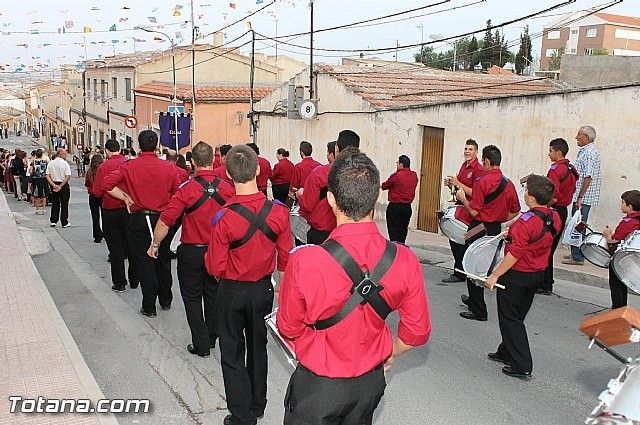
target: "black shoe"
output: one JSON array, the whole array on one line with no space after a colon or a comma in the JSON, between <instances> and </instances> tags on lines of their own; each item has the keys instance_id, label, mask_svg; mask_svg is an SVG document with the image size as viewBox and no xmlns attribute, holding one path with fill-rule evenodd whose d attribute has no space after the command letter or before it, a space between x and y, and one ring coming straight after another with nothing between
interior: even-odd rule
<instances>
[{"instance_id":1,"label":"black shoe","mask_svg":"<svg viewBox=\"0 0 640 425\"><path fill-rule=\"evenodd\" d=\"M205 358L210 356L210 352L198 352L194 346L193 344L189 344L187 347L188 352L195 355L197 354L199 356Z\"/></svg>"},{"instance_id":2,"label":"black shoe","mask_svg":"<svg viewBox=\"0 0 640 425\"><path fill-rule=\"evenodd\" d=\"M511 366L504 366L502 369L502 373L508 376L521 379L523 380L527 380L531 378L531 372L517 372L512 369Z\"/></svg>"},{"instance_id":3,"label":"black shoe","mask_svg":"<svg viewBox=\"0 0 640 425\"><path fill-rule=\"evenodd\" d=\"M469 306L469 297L466 295L461 295L461 301L464 305Z\"/></svg>"},{"instance_id":4,"label":"black shoe","mask_svg":"<svg viewBox=\"0 0 640 425\"><path fill-rule=\"evenodd\" d=\"M103 239L94 239L94 243L96 243L100 244L102 240Z\"/></svg>"},{"instance_id":5,"label":"black shoe","mask_svg":"<svg viewBox=\"0 0 640 425\"><path fill-rule=\"evenodd\" d=\"M131 288L132 289L136 289L139 285L139 281L132 281L130 280L129 284Z\"/></svg>"},{"instance_id":6,"label":"black shoe","mask_svg":"<svg viewBox=\"0 0 640 425\"><path fill-rule=\"evenodd\" d=\"M545 295L549 296L553 294L552 290L548 290L540 288L535 292L538 294Z\"/></svg>"},{"instance_id":7,"label":"black shoe","mask_svg":"<svg viewBox=\"0 0 640 425\"><path fill-rule=\"evenodd\" d=\"M126 290L126 286L124 285L113 285L111 289L115 292L119 292L119 293L127 291Z\"/></svg>"},{"instance_id":8,"label":"black shoe","mask_svg":"<svg viewBox=\"0 0 640 425\"><path fill-rule=\"evenodd\" d=\"M141 307L140 312L141 314L148 317L155 317L158 315L155 312L151 313L146 312L143 307L142 309Z\"/></svg>"},{"instance_id":9,"label":"black shoe","mask_svg":"<svg viewBox=\"0 0 640 425\"><path fill-rule=\"evenodd\" d=\"M217 336L211 340L210 343L209 347L211 348L215 348L216 346L216 341L218 337Z\"/></svg>"},{"instance_id":10,"label":"black shoe","mask_svg":"<svg viewBox=\"0 0 640 425\"><path fill-rule=\"evenodd\" d=\"M463 282L466 280L454 274L451 275L441 280L444 283L452 283Z\"/></svg>"},{"instance_id":11,"label":"black shoe","mask_svg":"<svg viewBox=\"0 0 640 425\"><path fill-rule=\"evenodd\" d=\"M166 306L161 306L161 310L166 311L171 309L171 305L170 304Z\"/></svg>"},{"instance_id":12,"label":"black shoe","mask_svg":"<svg viewBox=\"0 0 640 425\"><path fill-rule=\"evenodd\" d=\"M459 313L460 317L471 320L483 321L487 321L487 317L482 317L478 316L473 313L469 311L467 311Z\"/></svg>"},{"instance_id":13,"label":"black shoe","mask_svg":"<svg viewBox=\"0 0 640 425\"><path fill-rule=\"evenodd\" d=\"M232 419L233 415L231 414L230 414L226 416L223 421L223 425L233 425Z\"/></svg>"},{"instance_id":14,"label":"black shoe","mask_svg":"<svg viewBox=\"0 0 640 425\"><path fill-rule=\"evenodd\" d=\"M487 357L489 358L487 359L497 362L502 363L509 366L510 364L510 362L505 359L497 354L498 353L488 353Z\"/></svg>"}]
</instances>

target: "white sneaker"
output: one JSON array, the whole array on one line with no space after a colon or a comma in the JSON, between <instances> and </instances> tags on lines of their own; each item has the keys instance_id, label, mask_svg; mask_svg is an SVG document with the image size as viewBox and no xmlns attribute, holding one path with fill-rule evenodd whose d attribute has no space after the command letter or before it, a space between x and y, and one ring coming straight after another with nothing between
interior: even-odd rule
<instances>
[{"instance_id":1,"label":"white sneaker","mask_svg":"<svg viewBox=\"0 0 640 425\"><path fill-rule=\"evenodd\" d=\"M56 223L50 223L50 227L56 227Z\"/></svg>"},{"instance_id":2,"label":"white sneaker","mask_svg":"<svg viewBox=\"0 0 640 425\"><path fill-rule=\"evenodd\" d=\"M62 228L66 228L70 227L70 223L66 223L68 224L62 225Z\"/></svg>"}]
</instances>

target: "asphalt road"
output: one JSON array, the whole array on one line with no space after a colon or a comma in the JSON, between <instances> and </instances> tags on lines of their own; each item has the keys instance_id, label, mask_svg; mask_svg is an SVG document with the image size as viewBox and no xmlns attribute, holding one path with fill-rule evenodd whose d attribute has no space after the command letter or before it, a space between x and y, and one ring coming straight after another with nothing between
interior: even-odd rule
<instances>
[{"instance_id":1,"label":"asphalt road","mask_svg":"<svg viewBox=\"0 0 640 425\"><path fill-rule=\"evenodd\" d=\"M387 378L387 390L373 421L378 424L468 423L481 424L581 424L597 403L597 396L622 369L622 365L599 348L588 349L588 340L577 330L581 320L609 305L608 291L567 281L557 282L557 296L537 297L526 321L534 359L533 379L526 382L504 376L499 365L486 359L486 354L495 350L500 340L495 309L495 294L487 294L490 315L488 322L466 321L457 316L463 309L458 298L464 291L463 285L439 285L440 279L449 273L450 259L439 253L419 250L432 314L433 332L429 342L397 359ZM70 228L49 228L47 216L36 216L31 205L9 198L9 202L39 271L88 365L107 398L150 398L153 408L152 413L119 415L122 424L220 424L226 413L218 350L208 360L191 355L185 349L190 337L175 275L173 308L169 311L158 311L158 318L148 319L138 313L141 297L139 288L119 294L111 292L106 243L96 244L92 241L88 197L82 179L73 178L71 183ZM284 395L291 370L275 344L269 343L269 401L262 425L282 424ZM623 355L636 357L640 352L636 344L618 348ZM17 144L30 149L34 143L24 137ZM393 315L387 320L393 331L397 328L397 316ZM638 297L631 296L631 304L640 308Z\"/></svg>"}]
</instances>

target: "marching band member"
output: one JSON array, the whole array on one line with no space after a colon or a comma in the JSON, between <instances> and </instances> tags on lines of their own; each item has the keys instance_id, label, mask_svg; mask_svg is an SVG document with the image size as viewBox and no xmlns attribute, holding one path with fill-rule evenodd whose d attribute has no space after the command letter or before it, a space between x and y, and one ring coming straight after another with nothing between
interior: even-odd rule
<instances>
[{"instance_id":1,"label":"marching band member","mask_svg":"<svg viewBox=\"0 0 640 425\"><path fill-rule=\"evenodd\" d=\"M205 142L199 142L192 148L192 158L196 166L194 178L183 184L171 199L168 206L162 213L155 227L153 240L146 253L151 257L158 258L158 247L168 235L170 229L183 214L181 241L177 253L177 271L181 295L185 306L185 310L193 342L186 347L189 352L204 357L208 357L217 337L216 330L216 304L218 283L206 270L204 259L211 236L211 220L230 197L234 196L234 190L229 184L213 175L213 148Z\"/></svg>"},{"instance_id":2,"label":"marching band member","mask_svg":"<svg viewBox=\"0 0 640 425\"><path fill-rule=\"evenodd\" d=\"M314 169L322 165L311 157L313 150L312 144L306 141L301 141L299 147L300 155L302 159L299 163L295 164L293 177L291 181L291 192L298 192L298 190L304 188L307 177L309 176Z\"/></svg>"},{"instance_id":3,"label":"marching band member","mask_svg":"<svg viewBox=\"0 0 640 425\"><path fill-rule=\"evenodd\" d=\"M416 172L410 169L410 159L405 155L401 155L396 163L397 171L391 174L389 178L381 184L381 190L389 190L388 197L389 202L386 211L386 218L389 240L398 242L405 244L408 231L408 227L412 213L411 204L415 197L415 193L418 182L418 178Z\"/></svg>"},{"instance_id":4,"label":"marching band member","mask_svg":"<svg viewBox=\"0 0 640 425\"><path fill-rule=\"evenodd\" d=\"M330 233L336 226L336 219L326 198L327 194L327 189L328 175L334 163L330 163L316 167L311 173L307 179L304 186L304 190L298 192L298 197L300 205L300 213L307 221L310 226L307 236L307 244L322 244L326 239ZM350 130L343 130L339 134L335 147L335 156L348 147L359 148L359 136L354 132Z\"/></svg>"},{"instance_id":5,"label":"marching band member","mask_svg":"<svg viewBox=\"0 0 640 425\"><path fill-rule=\"evenodd\" d=\"M162 211L167 208L170 198L178 189L180 182L174 165L157 157L155 151L158 141L157 135L151 130L144 130L139 134L138 141L142 152L136 160L122 163L119 168L105 177L103 183L103 189L113 196L125 202L131 214L129 229L131 241L131 250L133 254L142 289L142 301L141 314L150 317L156 317L156 298L164 310L170 310L173 298L171 288L172 284L170 240L166 238L159 246L159 251L156 261L147 255L147 250L152 240L151 228L156 224ZM124 185L124 190L120 189L119 185Z\"/></svg>"},{"instance_id":6,"label":"marching band member","mask_svg":"<svg viewBox=\"0 0 640 425\"><path fill-rule=\"evenodd\" d=\"M277 252L277 268L281 273L285 270L292 245L292 239L288 208L280 203L270 201L258 190L256 179L260 171L256 153L247 145L233 146L226 156L227 172L234 181L236 193L214 217L210 243L205 259L207 269L210 274L220 279L218 294L218 329L223 377L229 414L224 420L224 424L256 424L258 418L263 416L267 400L267 333L264 317L271 313L274 295L271 277L276 265Z\"/></svg>"},{"instance_id":7,"label":"marching band member","mask_svg":"<svg viewBox=\"0 0 640 425\"><path fill-rule=\"evenodd\" d=\"M559 213L561 227L557 237L554 239L548 264L545 274L543 284L537 292L544 295L551 295L553 290L553 257L559 243L568 215L568 206L571 205L573 195L576 189L576 182L578 178L577 170L571 165L566 157L569 150L568 142L561 138L557 138L550 141L548 155L553 163L546 176L554 183L555 189L554 195L549 204Z\"/></svg>"},{"instance_id":8,"label":"marching band member","mask_svg":"<svg viewBox=\"0 0 640 425\"><path fill-rule=\"evenodd\" d=\"M233 146L226 144L221 146L220 147L220 165L214 168L214 176L219 178L224 181L233 186L233 182L227 173L226 168L226 156L229 151Z\"/></svg>"},{"instance_id":9,"label":"marching band member","mask_svg":"<svg viewBox=\"0 0 640 425\"><path fill-rule=\"evenodd\" d=\"M273 198L283 203L286 203L292 178L294 171L294 165L288 158L290 154L285 148L279 148L276 152L276 156L278 161L274 166L270 178L272 185Z\"/></svg>"},{"instance_id":10,"label":"marching band member","mask_svg":"<svg viewBox=\"0 0 640 425\"><path fill-rule=\"evenodd\" d=\"M615 242L622 241L633 232L640 229L640 191L636 190L631 190L623 193L621 196L620 210L627 215L620 221L613 234L608 226L604 228L603 235L609 240ZM627 286L620 280L612 269L610 264L609 269L609 284L611 293L612 309L623 307L627 305L627 299L628 295Z\"/></svg>"},{"instance_id":11,"label":"marching band member","mask_svg":"<svg viewBox=\"0 0 640 425\"><path fill-rule=\"evenodd\" d=\"M554 184L549 178L533 174L528 177L525 195L525 201L530 210L524 214L509 227L508 235L504 258L487 279L486 284L492 291L497 282L505 286L505 290L499 290L497 294L498 319L502 340L496 352L488 354L488 359L506 364L501 370L506 375L522 379L530 378L533 364L524 321L533 301L536 291L543 281L548 258L553 242L561 227L559 214L547 206L554 194Z\"/></svg>"},{"instance_id":12,"label":"marching band member","mask_svg":"<svg viewBox=\"0 0 640 425\"><path fill-rule=\"evenodd\" d=\"M516 217L520 210L520 206L516 190L512 182L505 177L500 170L501 158L501 151L494 144L483 147L482 156L482 161L485 173L482 177L477 178L473 188L473 197L469 202L463 189L458 190L458 198L473 218L469 226L469 230L481 224L485 225L487 235L495 236L501 233L501 223L508 221ZM462 302L469 307L469 311L461 312L460 316L466 319L482 321L487 321L487 311L483 289L475 284L469 277L467 280L468 296L461 296Z\"/></svg>"},{"instance_id":13,"label":"marching band member","mask_svg":"<svg viewBox=\"0 0 640 425\"><path fill-rule=\"evenodd\" d=\"M338 226L323 245L299 247L293 252L281 285L276 323L283 337L294 339L299 364L290 379L285 399L284 425L313 424L339 423L348 424L371 424L373 415L386 387L383 369L388 369L396 357L427 342L431 331L430 316L420 263L408 247L386 241L373 221L373 210L380 193L380 177L377 168L365 154L353 149L348 149L337 156L328 176L328 201L337 218ZM384 318L393 310L400 312L397 336L393 338ZM365 292L362 282L375 289ZM371 275L363 273L363 269L371 270ZM333 255L346 260L344 264ZM364 275L372 280L363 280Z\"/></svg>"},{"instance_id":14,"label":"marching band member","mask_svg":"<svg viewBox=\"0 0 640 425\"><path fill-rule=\"evenodd\" d=\"M481 163L477 160L478 146L477 142L473 139L469 139L465 142L464 153L464 160L456 177L451 176L446 178L444 184L450 188L457 186L463 190L467 199L472 200L472 189L476 180L484 174L484 169ZM462 270L463 268L462 262L466 247L450 240L449 241L454 260L454 272L449 276L441 280L445 283L453 283L465 281L465 276L458 272L455 272L455 269Z\"/></svg>"},{"instance_id":15,"label":"marching band member","mask_svg":"<svg viewBox=\"0 0 640 425\"><path fill-rule=\"evenodd\" d=\"M267 191L268 181L271 176L272 170L270 162L265 158L260 156L260 151L258 147L255 143L248 143L247 145L255 151L258 156L258 159L260 171L259 175L257 176L257 180L258 190L262 192L267 197Z\"/></svg>"}]
</instances>

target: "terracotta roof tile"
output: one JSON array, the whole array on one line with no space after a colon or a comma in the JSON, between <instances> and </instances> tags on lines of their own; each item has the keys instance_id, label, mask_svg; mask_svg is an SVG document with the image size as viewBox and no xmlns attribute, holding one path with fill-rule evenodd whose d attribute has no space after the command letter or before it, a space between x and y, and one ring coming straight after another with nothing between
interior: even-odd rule
<instances>
[{"instance_id":1,"label":"terracotta roof tile","mask_svg":"<svg viewBox=\"0 0 640 425\"><path fill-rule=\"evenodd\" d=\"M480 74L468 72L454 72L428 68L403 69L397 70L365 69L357 67L321 65L318 72L331 75L356 94L369 102L373 108L396 108L426 104L468 100L525 94L542 93L560 89L551 80L535 79L530 77Z\"/></svg>"},{"instance_id":2,"label":"terracotta roof tile","mask_svg":"<svg viewBox=\"0 0 640 425\"><path fill-rule=\"evenodd\" d=\"M610 23L628 25L638 27L640 27L640 18L637 17L627 16L598 12L594 14L594 15Z\"/></svg>"},{"instance_id":3,"label":"terracotta roof tile","mask_svg":"<svg viewBox=\"0 0 640 425\"><path fill-rule=\"evenodd\" d=\"M200 83L195 86L196 98L200 101L237 101L248 102L249 98L249 85L241 83L216 83L204 84ZM152 94L158 96L173 97L173 84L165 82L151 82L135 88L136 93ZM254 100L258 101L269 94L279 86L275 84L256 84L254 87ZM177 98L183 100L190 100L192 97L192 89L191 85L185 84L177 84Z\"/></svg>"}]
</instances>

